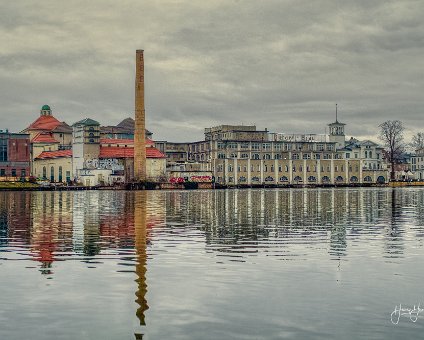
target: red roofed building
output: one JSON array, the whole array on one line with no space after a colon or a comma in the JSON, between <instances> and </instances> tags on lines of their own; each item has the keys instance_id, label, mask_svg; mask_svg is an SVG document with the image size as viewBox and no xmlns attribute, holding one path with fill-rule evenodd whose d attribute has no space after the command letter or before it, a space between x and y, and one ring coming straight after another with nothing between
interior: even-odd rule
<instances>
[{"instance_id":1,"label":"red roofed building","mask_svg":"<svg viewBox=\"0 0 424 340\"><path fill-rule=\"evenodd\" d=\"M51 182L70 182L72 179L72 150L55 150L53 151L44 151L35 158L33 162L33 175L39 179L48 180Z\"/></svg>"},{"instance_id":2,"label":"red roofed building","mask_svg":"<svg viewBox=\"0 0 424 340\"><path fill-rule=\"evenodd\" d=\"M102 138L100 141L100 153L99 158L104 161L108 159L110 163L115 162L118 160L122 167L127 180L133 178L134 174L134 139L110 139ZM146 139L146 166L147 176L149 180L156 181L164 178L166 169L166 157L164 154L154 147L154 142L150 139Z\"/></svg>"},{"instance_id":3,"label":"red roofed building","mask_svg":"<svg viewBox=\"0 0 424 340\"><path fill-rule=\"evenodd\" d=\"M47 105L44 105L40 111L40 116L24 130L22 132L30 135L31 145L32 145L31 152L31 162L33 162L38 155L45 151L53 151L61 149L71 149L72 145L72 129L66 122L61 122L56 118L52 114L51 108ZM31 169L32 174L35 175L33 169Z\"/></svg>"}]
</instances>

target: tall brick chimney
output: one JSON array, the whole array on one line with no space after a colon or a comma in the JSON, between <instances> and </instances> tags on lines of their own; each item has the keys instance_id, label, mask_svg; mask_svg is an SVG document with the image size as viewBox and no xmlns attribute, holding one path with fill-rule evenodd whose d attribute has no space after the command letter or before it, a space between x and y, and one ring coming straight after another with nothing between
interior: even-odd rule
<instances>
[{"instance_id":1,"label":"tall brick chimney","mask_svg":"<svg viewBox=\"0 0 424 340\"><path fill-rule=\"evenodd\" d=\"M136 50L136 67L135 90L135 124L134 147L134 179L138 182L146 180L146 158L145 135L145 114L144 91L144 50Z\"/></svg>"}]
</instances>

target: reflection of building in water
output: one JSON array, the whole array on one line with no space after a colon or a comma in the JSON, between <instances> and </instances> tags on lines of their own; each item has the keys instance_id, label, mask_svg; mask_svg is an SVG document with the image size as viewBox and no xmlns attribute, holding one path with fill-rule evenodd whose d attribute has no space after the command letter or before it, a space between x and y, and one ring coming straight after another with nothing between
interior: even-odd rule
<instances>
[{"instance_id":1,"label":"reflection of building in water","mask_svg":"<svg viewBox=\"0 0 424 340\"><path fill-rule=\"evenodd\" d=\"M30 231L32 223L30 206L31 206L31 192L0 192L0 246L8 244L12 239L15 244L29 244L30 238Z\"/></svg>"},{"instance_id":2,"label":"reflection of building in water","mask_svg":"<svg viewBox=\"0 0 424 340\"><path fill-rule=\"evenodd\" d=\"M33 227L31 231L31 250L35 260L41 262L41 272L44 274L51 274L51 270L52 264L55 260L54 254L57 252L69 252L72 248L72 206L71 201L72 193L68 192L34 192L32 195L32 215Z\"/></svg>"},{"instance_id":3,"label":"reflection of building in water","mask_svg":"<svg viewBox=\"0 0 424 340\"><path fill-rule=\"evenodd\" d=\"M94 191L86 192L75 192L73 206L74 213L73 220L73 244L74 252L78 254L83 254L89 256L93 256L99 254L100 250L100 220L99 216L101 207L101 199L104 197L98 192Z\"/></svg>"},{"instance_id":4,"label":"reflection of building in water","mask_svg":"<svg viewBox=\"0 0 424 340\"><path fill-rule=\"evenodd\" d=\"M281 243L280 248L288 247L282 240L289 238L295 239L314 238L329 241L329 254L337 256L345 255L347 245L347 238L349 234L356 234L362 230L364 225L372 225L365 231L370 235L381 235L381 225L387 223L389 216L387 207L390 193L386 190L366 190L354 188L328 189L250 190L203 191L193 193L185 193L173 192L167 193L167 221L174 223L181 223L199 225L199 229L205 232L207 246L219 252L238 253L254 253L263 248L264 241L268 243L274 240ZM377 209L369 209L370 206Z\"/></svg>"}]
</instances>

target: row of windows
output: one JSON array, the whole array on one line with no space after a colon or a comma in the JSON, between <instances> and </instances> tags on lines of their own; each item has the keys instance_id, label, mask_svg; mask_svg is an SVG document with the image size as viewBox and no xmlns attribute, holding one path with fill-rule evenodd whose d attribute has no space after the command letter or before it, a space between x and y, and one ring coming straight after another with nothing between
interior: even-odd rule
<instances>
[{"instance_id":1,"label":"row of windows","mask_svg":"<svg viewBox=\"0 0 424 340\"><path fill-rule=\"evenodd\" d=\"M11 169L11 177L17 177L19 175L21 177L26 177L26 171L25 169L21 169L20 172L15 169ZM2 177L6 176L6 169L0 169L0 176Z\"/></svg>"},{"instance_id":2,"label":"row of windows","mask_svg":"<svg viewBox=\"0 0 424 340\"><path fill-rule=\"evenodd\" d=\"M47 168L48 167L44 166L42 171L42 175L43 179L48 179L52 182L56 182L55 177L55 170L53 166L50 167L50 178L47 178ZM59 166L58 171L58 180L57 182L63 182L63 170L62 166ZM70 171L66 171L66 182L70 182L71 178L70 177Z\"/></svg>"},{"instance_id":3,"label":"row of windows","mask_svg":"<svg viewBox=\"0 0 424 340\"><path fill-rule=\"evenodd\" d=\"M301 153L303 154L296 153L292 153L291 156L293 160L297 160L301 159L306 160L313 159L317 160L324 159L343 159L341 153L329 154L325 153L321 154ZM249 153L241 153L239 158L237 152L233 152L228 154L228 158L234 158L249 159L247 158L256 159L282 159L284 155L280 154L275 154L273 158L271 154L266 153L262 155L258 153L252 153L250 158ZM227 158L227 154L222 152L218 154L218 159L223 159ZM350 159L350 153L346 153L345 156L346 159ZM359 155L355 153L353 158L358 159ZM286 153L283 158L287 159L288 155ZM380 159L379 154L377 154L377 159Z\"/></svg>"},{"instance_id":4,"label":"row of windows","mask_svg":"<svg viewBox=\"0 0 424 340\"><path fill-rule=\"evenodd\" d=\"M227 143L218 142L217 145L218 150L228 149L232 149L236 150L238 149L267 150L271 151L273 146L275 151L283 150L287 151L292 150L307 150L314 151L312 150L323 151L334 151L334 144L319 144L309 143L305 144L299 143L279 143L271 144L273 143L245 142L239 143L231 142ZM316 148L313 147L316 145Z\"/></svg>"},{"instance_id":5,"label":"row of windows","mask_svg":"<svg viewBox=\"0 0 424 340\"><path fill-rule=\"evenodd\" d=\"M259 171L263 169L265 173L269 171L274 172L275 169L273 164L269 166L265 163L262 168L260 163L257 166L251 165L251 171ZM311 166L306 166L305 169L302 165L297 168L293 165L292 170L294 172L298 171L302 173L304 169L308 172L317 172L317 165ZM283 166L279 165L277 170L280 172L285 172L289 172L289 168L286 164L283 168ZM334 172L344 172L346 167L342 166L334 166ZM237 166L238 173L242 171L247 172L247 166ZM330 166L325 167L321 165L321 172L330 172L331 170ZM349 166L349 171L352 172L354 168L357 173L360 170L358 165L354 167ZM223 172L223 164L217 166L217 172ZM233 172L234 170L233 165L228 165L228 172Z\"/></svg>"},{"instance_id":6,"label":"row of windows","mask_svg":"<svg viewBox=\"0 0 424 340\"><path fill-rule=\"evenodd\" d=\"M306 182L312 183L316 183L318 179L314 176L309 176ZM299 183L303 183L303 177L297 176L293 178L293 182ZM277 181L284 183L289 181L288 177L282 175ZM320 180L324 183L331 183L329 176L323 176ZM363 182L370 183L374 182L370 175L363 178ZM353 183L357 183L359 180L357 176L353 176L349 178L349 182ZM244 176L240 176L238 180L239 183L246 183L248 179ZM268 176L263 180L266 182L274 182L274 178L272 176ZM345 179L341 176L337 176L335 179L335 182L344 182ZM260 178L258 176L254 176L251 178L251 182L260 182ZM377 183L384 183L385 179L382 175L377 178ZM228 177L228 182L234 182L234 177ZM223 178L219 176L217 181L222 182Z\"/></svg>"}]
</instances>

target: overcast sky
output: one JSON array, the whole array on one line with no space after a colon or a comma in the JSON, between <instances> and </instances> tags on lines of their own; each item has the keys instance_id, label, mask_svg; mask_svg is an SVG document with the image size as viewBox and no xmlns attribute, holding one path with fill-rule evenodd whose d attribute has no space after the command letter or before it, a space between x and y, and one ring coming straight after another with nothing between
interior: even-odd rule
<instances>
[{"instance_id":1,"label":"overcast sky","mask_svg":"<svg viewBox=\"0 0 424 340\"><path fill-rule=\"evenodd\" d=\"M326 124L335 120L335 102L339 108L339 120L346 123L346 135L375 139L380 122L391 119L401 119L410 133L424 130L424 1L402 0L390 1L258 0L89 0L56 1L13 0L0 2L0 72L1 128L21 130L38 117L42 104L49 104L57 118L70 124L85 117L96 119L103 125L116 124L134 113L135 49L145 49L145 67L147 128L153 132L154 139L173 141L195 141L203 138L203 128L221 124L256 124L258 128L287 133L324 133Z\"/></svg>"}]
</instances>

